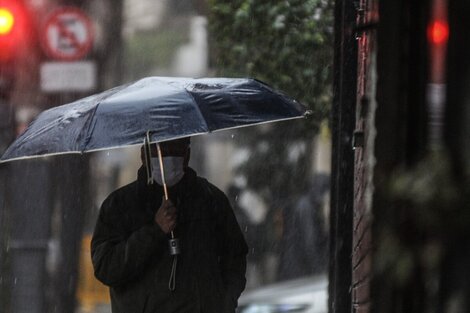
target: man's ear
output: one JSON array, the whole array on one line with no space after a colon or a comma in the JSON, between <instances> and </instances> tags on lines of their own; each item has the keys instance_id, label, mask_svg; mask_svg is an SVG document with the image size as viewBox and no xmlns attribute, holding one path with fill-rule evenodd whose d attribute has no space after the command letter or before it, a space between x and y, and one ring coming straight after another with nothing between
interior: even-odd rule
<instances>
[{"instance_id":1,"label":"man's ear","mask_svg":"<svg viewBox=\"0 0 470 313\"><path fill-rule=\"evenodd\" d=\"M188 150L187 148L184 158L184 168L188 167L189 166L190 154L190 149L188 146Z\"/></svg>"}]
</instances>

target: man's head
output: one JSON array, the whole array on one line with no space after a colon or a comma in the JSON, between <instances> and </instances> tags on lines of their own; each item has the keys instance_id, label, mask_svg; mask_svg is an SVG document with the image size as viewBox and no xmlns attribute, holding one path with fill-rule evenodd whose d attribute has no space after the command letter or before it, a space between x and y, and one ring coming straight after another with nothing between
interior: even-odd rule
<instances>
[{"instance_id":1,"label":"man's head","mask_svg":"<svg viewBox=\"0 0 470 313\"><path fill-rule=\"evenodd\" d=\"M169 187L177 183L182 177L186 168L188 167L190 156L190 141L189 137L178 139L159 143L162 154L165 177L165 181ZM152 144L150 148L152 171L153 178L158 184L162 185L162 181L160 167L160 161L158 158L158 153L157 144ZM141 158L143 166L146 167L144 146L141 149Z\"/></svg>"}]
</instances>

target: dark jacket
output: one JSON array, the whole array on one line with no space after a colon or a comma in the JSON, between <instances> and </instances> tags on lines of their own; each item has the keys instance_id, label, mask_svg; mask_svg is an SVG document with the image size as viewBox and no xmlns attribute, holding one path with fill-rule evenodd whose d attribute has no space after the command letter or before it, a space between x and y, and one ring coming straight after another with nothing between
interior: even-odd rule
<instances>
[{"instance_id":1,"label":"dark jacket","mask_svg":"<svg viewBox=\"0 0 470 313\"><path fill-rule=\"evenodd\" d=\"M181 244L181 253L178 257L176 273L176 290L170 291L168 286L173 260L168 248L168 237L154 221L155 212L160 206L163 195L162 188L156 184L147 186L145 172L141 167L136 181L113 192L103 203L95 229L91 245L92 260L96 277L102 282L110 287L112 309L113 313L190 313L233 313L239 297L245 286L245 276L247 247L226 196L217 188L188 168L182 180L173 188L170 198L177 208L178 216L175 233Z\"/></svg>"}]
</instances>

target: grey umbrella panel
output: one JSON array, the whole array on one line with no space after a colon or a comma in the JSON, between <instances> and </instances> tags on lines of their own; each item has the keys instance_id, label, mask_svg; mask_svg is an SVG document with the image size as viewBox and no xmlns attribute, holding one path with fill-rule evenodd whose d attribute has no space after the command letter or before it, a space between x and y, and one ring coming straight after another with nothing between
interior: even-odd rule
<instances>
[{"instance_id":1,"label":"grey umbrella panel","mask_svg":"<svg viewBox=\"0 0 470 313\"><path fill-rule=\"evenodd\" d=\"M2 156L1 160L21 158L24 157L45 155L57 153L80 152L86 137L86 131L91 123L98 103L103 99L118 91L121 88L117 88L102 93L98 95L91 96L72 103L50 109L43 112L36 117L28 127L23 134L18 137Z\"/></svg>"},{"instance_id":2,"label":"grey umbrella panel","mask_svg":"<svg viewBox=\"0 0 470 313\"><path fill-rule=\"evenodd\" d=\"M64 153L80 153L143 143L147 131L151 132L151 142L158 142L220 130L246 126L275 121L303 117L306 113L305 106L255 79L208 78L194 79L190 78L148 77L127 85L120 86L80 100L42 112L28 128L9 148L2 157L1 162L21 158Z\"/></svg>"},{"instance_id":3,"label":"grey umbrella panel","mask_svg":"<svg viewBox=\"0 0 470 313\"><path fill-rule=\"evenodd\" d=\"M209 130L198 108L197 104L189 93L185 91L184 87L171 85L156 78L147 78L129 86L123 91L117 93L103 100L97 108L88 142L83 151L96 150L111 146L117 146L142 143L147 130L151 131L152 141L161 141L183 136L208 132Z\"/></svg>"}]
</instances>

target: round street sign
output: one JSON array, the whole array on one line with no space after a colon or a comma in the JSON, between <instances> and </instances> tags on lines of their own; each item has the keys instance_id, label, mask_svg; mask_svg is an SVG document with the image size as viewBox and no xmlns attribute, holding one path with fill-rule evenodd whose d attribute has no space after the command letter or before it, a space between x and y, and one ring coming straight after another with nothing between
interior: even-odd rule
<instances>
[{"instance_id":1,"label":"round street sign","mask_svg":"<svg viewBox=\"0 0 470 313\"><path fill-rule=\"evenodd\" d=\"M42 33L42 43L47 55L55 59L67 61L72 61L81 59L88 54L92 46L94 37L93 29L93 25L89 17L81 10L75 7L62 7L52 12L53 13L46 19Z\"/></svg>"}]
</instances>

